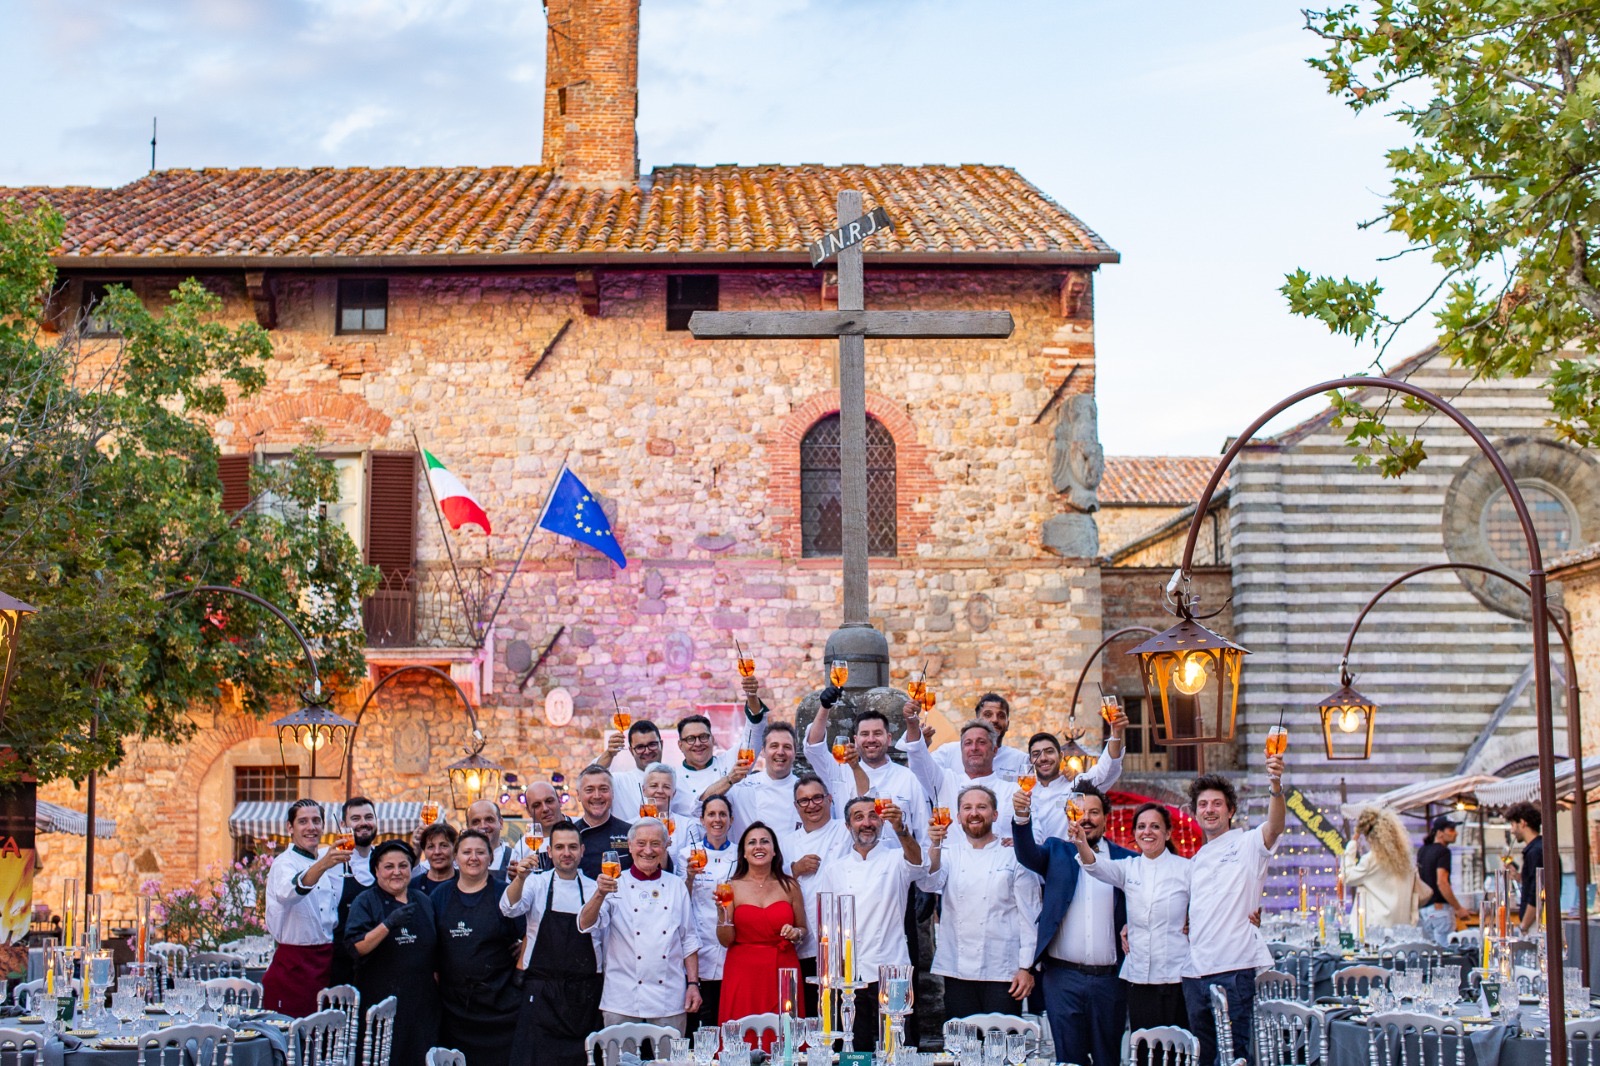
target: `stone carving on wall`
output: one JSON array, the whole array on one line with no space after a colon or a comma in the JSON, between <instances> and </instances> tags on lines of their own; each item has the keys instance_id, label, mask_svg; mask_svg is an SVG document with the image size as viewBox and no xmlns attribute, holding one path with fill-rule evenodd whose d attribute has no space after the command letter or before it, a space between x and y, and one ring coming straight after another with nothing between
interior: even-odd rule
<instances>
[{"instance_id":1,"label":"stone carving on wall","mask_svg":"<svg viewBox=\"0 0 1600 1066\"><path fill-rule=\"evenodd\" d=\"M674 631L666 636L663 643L664 661L670 674L681 674L687 672L693 665L694 644L692 639L686 632Z\"/></svg>"},{"instance_id":2,"label":"stone carving on wall","mask_svg":"<svg viewBox=\"0 0 1600 1066\"><path fill-rule=\"evenodd\" d=\"M426 721L419 717L410 717L396 723L394 727L394 772L401 774L423 774L429 770L430 746L429 733Z\"/></svg>"},{"instance_id":3,"label":"stone carving on wall","mask_svg":"<svg viewBox=\"0 0 1600 1066\"><path fill-rule=\"evenodd\" d=\"M1090 558L1098 554L1098 529L1092 515L1098 508L1097 490L1104 472L1104 453L1098 437L1097 405L1092 394L1082 393L1070 396L1062 405L1056 422L1052 453L1052 483L1057 492L1064 494L1068 511L1046 520L1042 533L1044 546L1060 555L1075 558Z\"/></svg>"}]
</instances>

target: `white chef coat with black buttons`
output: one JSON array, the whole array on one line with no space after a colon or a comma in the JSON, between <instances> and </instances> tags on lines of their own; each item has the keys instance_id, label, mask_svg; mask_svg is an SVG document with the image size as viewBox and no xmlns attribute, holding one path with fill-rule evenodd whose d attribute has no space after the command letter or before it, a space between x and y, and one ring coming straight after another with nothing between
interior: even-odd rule
<instances>
[{"instance_id":1,"label":"white chef coat with black buttons","mask_svg":"<svg viewBox=\"0 0 1600 1066\"><path fill-rule=\"evenodd\" d=\"M997 771L975 778L968 776L964 769L950 770L934 761L923 739L907 744L907 764L929 797L933 806L947 808L953 818L958 812L960 791L970 786L984 786L994 793L997 805L997 819L992 831L1001 838L1010 838L1013 814L1012 797L1019 789L1014 779Z\"/></svg>"},{"instance_id":2,"label":"white chef coat with black buttons","mask_svg":"<svg viewBox=\"0 0 1600 1066\"><path fill-rule=\"evenodd\" d=\"M927 835L931 805L922 784L910 770L889 758L881 766L873 767L863 761L860 765L868 781L869 795L893 800L903 813L904 823L926 850L928 843ZM805 757L819 777L826 782L832 799L835 818L841 816L844 804L856 794L856 784L852 767L835 761L829 745L807 743L804 748ZM886 828L885 839L897 844L899 838Z\"/></svg>"},{"instance_id":3,"label":"white chef coat with black buttons","mask_svg":"<svg viewBox=\"0 0 1600 1066\"><path fill-rule=\"evenodd\" d=\"M731 879L737 863L737 843L730 836L719 850L706 841L704 847L707 859L706 869L695 875L690 893L691 904L699 940L698 975L701 980L721 980L727 949L717 940L716 931L719 910L714 895L716 885ZM685 841L673 850L674 872L688 884L689 855L692 850L692 841Z\"/></svg>"},{"instance_id":4,"label":"white chef coat with black buttons","mask_svg":"<svg viewBox=\"0 0 1600 1066\"><path fill-rule=\"evenodd\" d=\"M600 1010L637 1018L664 1017L684 1013L687 986L686 959L700 950L689 894L682 879L662 872L650 879L643 879L631 868L618 877L618 888L602 904L608 919L603 939L605 964ZM578 932L589 932L595 927L584 927L580 920Z\"/></svg>"},{"instance_id":5,"label":"white chef coat with black buttons","mask_svg":"<svg viewBox=\"0 0 1600 1066\"><path fill-rule=\"evenodd\" d=\"M1017 970L1031 968L1036 954L1037 922L1041 904L1041 881L1018 862L1013 848L1005 847L997 836L982 847L975 847L960 832L947 841L939 856L939 868L919 882L926 891L943 895L943 904L935 931L936 946L931 972L968 981L1010 982Z\"/></svg>"},{"instance_id":6,"label":"white chef coat with black buttons","mask_svg":"<svg viewBox=\"0 0 1600 1066\"><path fill-rule=\"evenodd\" d=\"M762 822L776 834L787 833L800 823L794 801L794 788L797 780L792 771L779 778L773 778L762 770L753 772L730 788L727 794L733 814L731 835L736 841L745 828L757 821Z\"/></svg>"},{"instance_id":7,"label":"white chef coat with black buttons","mask_svg":"<svg viewBox=\"0 0 1600 1066\"><path fill-rule=\"evenodd\" d=\"M325 871L312 886L302 886L300 878L328 849L324 847L314 856L295 845L273 860L266 883L265 926L275 943L299 946L327 945L332 943L344 878L342 868L336 867Z\"/></svg>"},{"instance_id":8,"label":"white chef coat with black buttons","mask_svg":"<svg viewBox=\"0 0 1600 1066\"><path fill-rule=\"evenodd\" d=\"M1041 842L1052 837L1066 839L1068 820L1065 811L1065 804L1068 794L1076 790L1080 783L1092 784L1102 792L1109 790L1121 776L1122 756L1112 758L1102 755L1092 767L1077 775L1062 773L1049 782L1037 784L1031 795L1032 819L1036 841Z\"/></svg>"},{"instance_id":9,"label":"white chef coat with black buttons","mask_svg":"<svg viewBox=\"0 0 1600 1066\"><path fill-rule=\"evenodd\" d=\"M1180 983L1190 955L1189 937L1184 931L1188 921L1191 861L1165 850L1153 860L1140 854L1113 860L1098 854L1093 865L1080 866L1081 872L1125 892L1129 949L1119 974L1128 983L1146 985Z\"/></svg>"},{"instance_id":10,"label":"white chef coat with black buttons","mask_svg":"<svg viewBox=\"0 0 1600 1066\"><path fill-rule=\"evenodd\" d=\"M855 912L855 964L857 979L875 983L879 966L889 964L910 965L910 960L904 926L909 887L925 874L924 867L907 862L905 850L879 845L864 857L854 848L824 864L819 873L818 890L853 896Z\"/></svg>"}]
</instances>

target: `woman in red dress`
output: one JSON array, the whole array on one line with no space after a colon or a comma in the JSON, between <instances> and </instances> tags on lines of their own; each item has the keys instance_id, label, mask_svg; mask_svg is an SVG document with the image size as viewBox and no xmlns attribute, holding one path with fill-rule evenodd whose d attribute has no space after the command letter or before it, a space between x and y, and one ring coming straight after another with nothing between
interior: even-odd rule
<instances>
[{"instance_id":1,"label":"woman in red dress","mask_svg":"<svg viewBox=\"0 0 1600 1066\"><path fill-rule=\"evenodd\" d=\"M731 897L724 891L718 916L717 937L726 950L718 1016L719 1023L755 1014L778 1011L778 970L785 968L799 969L795 945L805 936L805 915L799 883L783 871L784 863L775 834L764 823L752 823L740 837L737 863L730 883ZM751 1043L769 1049L771 1036Z\"/></svg>"}]
</instances>

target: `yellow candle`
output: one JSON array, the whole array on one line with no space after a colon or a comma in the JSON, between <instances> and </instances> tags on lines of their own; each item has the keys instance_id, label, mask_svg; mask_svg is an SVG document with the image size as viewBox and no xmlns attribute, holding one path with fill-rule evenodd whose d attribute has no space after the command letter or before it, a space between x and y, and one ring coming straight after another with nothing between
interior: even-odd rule
<instances>
[{"instance_id":1,"label":"yellow candle","mask_svg":"<svg viewBox=\"0 0 1600 1066\"><path fill-rule=\"evenodd\" d=\"M1482 955L1481 968L1487 971L1490 967L1493 941L1487 930L1484 929L1482 939Z\"/></svg>"},{"instance_id":2,"label":"yellow candle","mask_svg":"<svg viewBox=\"0 0 1600 1066\"><path fill-rule=\"evenodd\" d=\"M53 965L47 967L46 980L46 994L53 997L55 993L55 971Z\"/></svg>"},{"instance_id":3,"label":"yellow candle","mask_svg":"<svg viewBox=\"0 0 1600 1066\"><path fill-rule=\"evenodd\" d=\"M1318 913L1318 937L1319 943L1326 942L1326 918L1325 911L1319 908Z\"/></svg>"}]
</instances>

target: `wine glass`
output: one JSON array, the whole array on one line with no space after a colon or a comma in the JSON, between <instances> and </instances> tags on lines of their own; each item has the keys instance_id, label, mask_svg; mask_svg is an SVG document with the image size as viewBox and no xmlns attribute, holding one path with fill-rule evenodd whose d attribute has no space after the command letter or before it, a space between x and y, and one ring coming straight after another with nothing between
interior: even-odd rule
<instances>
[{"instance_id":1,"label":"wine glass","mask_svg":"<svg viewBox=\"0 0 1600 1066\"><path fill-rule=\"evenodd\" d=\"M1023 1066L1027 1059L1027 1044L1025 1034L1021 1033L1015 1033L1006 1035L1006 1061L1012 1066Z\"/></svg>"},{"instance_id":2,"label":"wine glass","mask_svg":"<svg viewBox=\"0 0 1600 1066\"><path fill-rule=\"evenodd\" d=\"M829 679L834 688L843 688L848 680L849 674L849 666L847 660L837 659L832 661L830 668Z\"/></svg>"},{"instance_id":3,"label":"wine glass","mask_svg":"<svg viewBox=\"0 0 1600 1066\"><path fill-rule=\"evenodd\" d=\"M720 1045L721 1035L720 1029L715 1026L701 1026L695 1033L693 1039L694 1056L698 1066L711 1066L715 1059Z\"/></svg>"}]
</instances>

